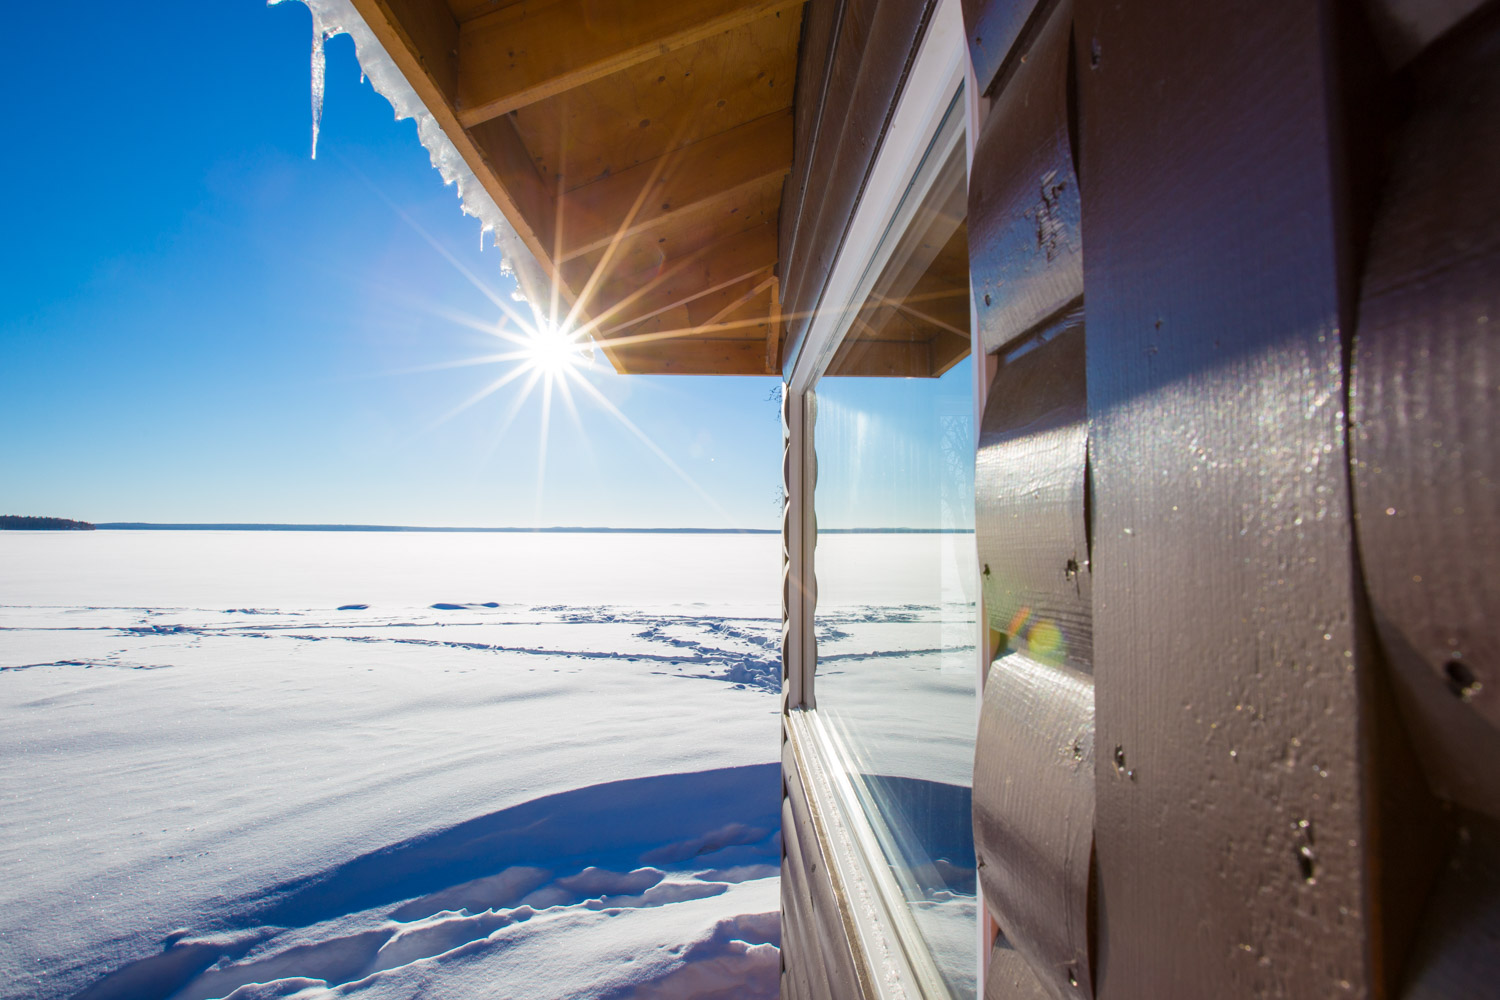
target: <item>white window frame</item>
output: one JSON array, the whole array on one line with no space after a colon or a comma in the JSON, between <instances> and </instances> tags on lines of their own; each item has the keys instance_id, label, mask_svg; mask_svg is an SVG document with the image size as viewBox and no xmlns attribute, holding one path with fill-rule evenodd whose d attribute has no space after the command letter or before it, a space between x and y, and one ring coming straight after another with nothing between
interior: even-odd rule
<instances>
[{"instance_id":1,"label":"white window frame","mask_svg":"<svg viewBox=\"0 0 1500 1000\"><path fill-rule=\"evenodd\" d=\"M881 1000L946 1000L951 997L918 930L868 817L857 799L839 741L817 713L813 677L816 654L813 624L816 590L813 553L816 529L813 504L815 387L876 280L893 243L886 234L901 232L922 201L905 197L926 159L955 95L963 88L962 131L943 140L965 143L967 165L971 165L981 99L976 93L959 0L938 0L810 325L790 362L786 383L788 512L786 522L788 569L786 599L788 660L785 693L785 730L792 758L804 780L812 822L832 864L828 874L858 940L853 942L868 964L869 979ZM987 952L983 901L978 899L975 970L981 992ZM941 163L952 147L933 151ZM971 338L971 357L982 358Z\"/></svg>"}]
</instances>

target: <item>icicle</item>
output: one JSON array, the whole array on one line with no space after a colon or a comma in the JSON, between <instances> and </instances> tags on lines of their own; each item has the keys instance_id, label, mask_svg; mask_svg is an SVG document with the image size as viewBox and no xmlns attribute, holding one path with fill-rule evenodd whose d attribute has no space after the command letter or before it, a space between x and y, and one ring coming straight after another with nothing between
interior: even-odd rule
<instances>
[{"instance_id":1,"label":"icicle","mask_svg":"<svg viewBox=\"0 0 1500 1000\"><path fill-rule=\"evenodd\" d=\"M313 38L311 60L312 143L311 150L311 158L315 161L323 107L325 83L325 26L319 10L311 7L313 27Z\"/></svg>"},{"instance_id":2,"label":"icicle","mask_svg":"<svg viewBox=\"0 0 1500 1000\"><path fill-rule=\"evenodd\" d=\"M312 137L311 158L315 161L323 107L325 84L325 67L326 63L324 47L325 40L341 30L327 24L322 6L315 2L306 4L312 19L311 82ZM267 6L275 6L285 0L267 0Z\"/></svg>"}]
</instances>

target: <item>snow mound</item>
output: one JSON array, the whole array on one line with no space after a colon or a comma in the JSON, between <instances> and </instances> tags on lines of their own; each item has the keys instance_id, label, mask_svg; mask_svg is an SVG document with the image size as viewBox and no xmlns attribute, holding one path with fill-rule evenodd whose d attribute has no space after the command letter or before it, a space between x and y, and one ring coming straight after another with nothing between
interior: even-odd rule
<instances>
[{"instance_id":1,"label":"snow mound","mask_svg":"<svg viewBox=\"0 0 1500 1000\"><path fill-rule=\"evenodd\" d=\"M391 997L476 995L482 981L526 997L755 998L776 996L780 966L776 876L780 845L773 814L778 807L779 769L770 764L612 782L556 794L387 847L227 904L218 919L236 929L214 933L173 932L161 952L129 963L78 994L78 1000L206 1000L344 996ZM694 905L731 892L747 912L725 919ZM748 802L763 808L754 825L724 819L744 812ZM540 951L533 966L507 962L514 952ZM736 881L714 881L721 869L739 877ZM666 918L641 911L671 908Z\"/></svg>"}]
</instances>

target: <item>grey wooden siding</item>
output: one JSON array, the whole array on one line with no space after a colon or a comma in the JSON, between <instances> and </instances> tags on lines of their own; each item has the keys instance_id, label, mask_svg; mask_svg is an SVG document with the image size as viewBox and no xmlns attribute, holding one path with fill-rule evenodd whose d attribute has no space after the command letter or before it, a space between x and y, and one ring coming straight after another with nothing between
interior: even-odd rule
<instances>
[{"instance_id":1,"label":"grey wooden siding","mask_svg":"<svg viewBox=\"0 0 1500 1000\"><path fill-rule=\"evenodd\" d=\"M1029 40L1048 17L1058 0L962 0L968 48L976 80L981 93L991 92L1003 71L1006 75L1020 63L1029 46Z\"/></svg>"},{"instance_id":2,"label":"grey wooden siding","mask_svg":"<svg viewBox=\"0 0 1500 1000\"><path fill-rule=\"evenodd\" d=\"M976 465L976 516L984 611L995 655L987 674L974 760L974 832L985 902L999 929L984 990L987 997L1041 995L1056 998L1093 996L1091 881L1094 832L1095 762L1091 560L1088 531L1088 459L1083 252L1079 194L1069 116L1071 3L1047 4L1023 35L1024 5L993 4L967 26L972 51L979 37L993 38L997 20L1016 26L1010 37L1024 48L1025 59L995 55L979 73L992 73L1002 60L1010 67L992 94L992 106L976 143L968 197L972 284L979 343L996 359L982 423Z\"/></svg>"},{"instance_id":3,"label":"grey wooden siding","mask_svg":"<svg viewBox=\"0 0 1500 1000\"><path fill-rule=\"evenodd\" d=\"M976 839L989 909L1000 927L986 997L1335 996L1458 997L1492 995L1500 961L1500 462L1495 321L1500 308L1500 8L1493 4L1374 0L1365 4L1076 1L1076 5L966 3L974 67L993 99L971 175L971 275L983 346L999 358L980 444L977 506L988 618L1003 651L989 672L975 770ZM1023 608L1081 637L1054 651L1053 671L1075 672L1044 705L1035 651L1005 631L1029 627ZM1097 696L1093 804L1066 778L1069 734L1086 732L1081 692L1088 677ZM1075 939L1081 897L1093 980L1059 982L1060 942ZM1076 823L1096 806L1094 883L1080 888ZM1049 900L1015 873L1054 865ZM1076 209L1046 193L1059 180L1081 185ZM1052 39L1073 37L1061 87ZM1041 252L1051 220L1064 248L1082 256ZM1088 556L1048 575L1081 536ZM1011 38L1009 52L980 51L980 39ZM1063 329L1080 345L1069 359Z\"/></svg>"},{"instance_id":4,"label":"grey wooden siding","mask_svg":"<svg viewBox=\"0 0 1500 1000\"><path fill-rule=\"evenodd\" d=\"M1358 549L1385 672L1381 682L1395 694L1400 722L1386 724L1385 743L1399 742L1403 721L1420 764L1421 785L1413 793L1398 773L1386 774L1375 836L1393 843L1378 859L1379 899L1393 926L1386 929L1390 986L1401 997L1444 998L1495 995L1500 984L1500 327L1500 61L1500 9L1493 4L1440 39L1439 34L1478 4L1376 3L1376 13L1405 14L1409 30L1393 54L1410 62L1396 82L1405 113L1384 134L1390 155L1364 248L1351 372L1353 495Z\"/></svg>"}]
</instances>

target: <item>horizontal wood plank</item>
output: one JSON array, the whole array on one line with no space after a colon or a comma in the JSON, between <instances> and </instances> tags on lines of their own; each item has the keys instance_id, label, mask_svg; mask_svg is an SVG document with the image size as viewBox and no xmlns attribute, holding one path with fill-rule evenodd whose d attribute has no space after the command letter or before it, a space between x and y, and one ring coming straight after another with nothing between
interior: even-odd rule
<instances>
[{"instance_id":1,"label":"horizontal wood plank","mask_svg":"<svg viewBox=\"0 0 1500 1000\"><path fill-rule=\"evenodd\" d=\"M988 353L1023 335L1084 294L1079 185L1073 166L1066 97L1072 5L1065 0L1040 29L1027 61L1018 67L999 94L978 138L975 152L976 168L968 190L970 253L973 265L974 308L982 344Z\"/></svg>"},{"instance_id":2,"label":"horizontal wood plank","mask_svg":"<svg viewBox=\"0 0 1500 1000\"><path fill-rule=\"evenodd\" d=\"M625 0L606 6L579 0L525 0L464 23L460 31L458 95L461 122L470 126L688 46L777 11L800 7L802 0Z\"/></svg>"},{"instance_id":3,"label":"horizontal wood plank","mask_svg":"<svg viewBox=\"0 0 1500 1000\"><path fill-rule=\"evenodd\" d=\"M925 340L901 341L862 340L848 343L830 365L824 377L928 377L932 369L930 342Z\"/></svg>"},{"instance_id":4,"label":"horizontal wood plank","mask_svg":"<svg viewBox=\"0 0 1500 1000\"><path fill-rule=\"evenodd\" d=\"M557 179L559 190L571 190L717 134L792 106L799 18L794 11L784 11L751 22L688 47L517 110L512 116L543 174Z\"/></svg>"},{"instance_id":5,"label":"horizontal wood plank","mask_svg":"<svg viewBox=\"0 0 1500 1000\"><path fill-rule=\"evenodd\" d=\"M571 191L566 195L563 239L559 249L559 260L569 260L620 239L650 230L716 203L734 201L749 189L780 182L790 168L792 123L790 111L782 111L737 127Z\"/></svg>"},{"instance_id":6,"label":"horizontal wood plank","mask_svg":"<svg viewBox=\"0 0 1500 1000\"><path fill-rule=\"evenodd\" d=\"M690 339L642 343L610 348L622 373L636 374L766 375L764 337L750 339L724 340Z\"/></svg>"},{"instance_id":7,"label":"horizontal wood plank","mask_svg":"<svg viewBox=\"0 0 1500 1000\"><path fill-rule=\"evenodd\" d=\"M767 224L734 235L668 265L656 276L632 275L604 285L588 307L596 318L594 328L605 329L624 326L653 316L679 305L751 278L773 267L777 258L775 226Z\"/></svg>"}]
</instances>

